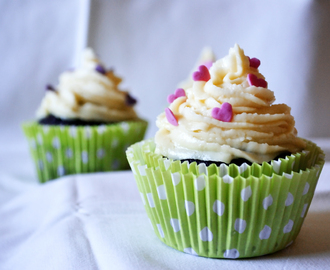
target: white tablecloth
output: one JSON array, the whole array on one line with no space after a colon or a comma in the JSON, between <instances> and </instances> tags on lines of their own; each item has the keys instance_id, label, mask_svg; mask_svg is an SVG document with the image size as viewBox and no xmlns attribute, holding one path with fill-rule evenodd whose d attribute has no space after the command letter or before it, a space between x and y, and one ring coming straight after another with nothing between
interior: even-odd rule
<instances>
[{"instance_id":1,"label":"white tablecloth","mask_svg":"<svg viewBox=\"0 0 330 270\"><path fill-rule=\"evenodd\" d=\"M330 269L330 190L328 182L330 174L330 163L327 163L322 174L309 212L297 240L289 248L271 255L250 259L233 260L211 259L189 255L175 250L162 243L153 233L138 192L133 176L130 171L69 176L41 185L33 181L24 182L20 179L1 174L0 189L0 251L0 269L182 269Z\"/></svg>"}]
</instances>

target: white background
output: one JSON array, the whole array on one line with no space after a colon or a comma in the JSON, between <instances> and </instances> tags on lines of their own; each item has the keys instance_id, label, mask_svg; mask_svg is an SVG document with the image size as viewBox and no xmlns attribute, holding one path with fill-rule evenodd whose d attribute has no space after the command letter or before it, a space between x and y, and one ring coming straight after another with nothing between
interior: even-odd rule
<instances>
[{"instance_id":1,"label":"white background","mask_svg":"<svg viewBox=\"0 0 330 270\"><path fill-rule=\"evenodd\" d=\"M330 117L330 97L328 91L330 68L330 33L327 29L330 24L330 1L292 0L268 1L253 0L193 1L158 1L146 0L136 1L66 0L46 1L39 0L21 1L12 1L0 0L0 7L0 94L0 122L2 136L7 135L8 140L23 140L19 126L21 122L35 118L34 114L44 94L44 86L48 83L57 84L57 78L61 72L75 65L82 49L87 45L93 47L108 67L114 67L118 75L124 78L123 86L139 99L137 110L141 116L149 120L150 126L147 137L152 137L156 131L155 118L167 105L166 97L176 89L177 84L188 76L204 46L211 46L219 59L226 55L230 47L237 43L244 49L246 54L252 57L258 57L261 61L260 71L265 76L279 103L287 103L292 109L299 135L303 137L330 137L330 125L327 124Z\"/></svg>"}]
</instances>

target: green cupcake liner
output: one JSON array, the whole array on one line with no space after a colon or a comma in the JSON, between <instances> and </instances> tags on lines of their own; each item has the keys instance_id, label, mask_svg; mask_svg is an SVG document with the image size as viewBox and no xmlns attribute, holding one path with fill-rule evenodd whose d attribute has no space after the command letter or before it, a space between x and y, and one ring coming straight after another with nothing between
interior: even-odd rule
<instances>
[{"instance_id":1,"label":"green cupcake liner","mask_svg":"<svg viewBox=\"0 0 330 270\"><path fill-rule=\"evenodd\" d=\"M208 257L233 259L259 256L275 252L284 248L292 243L298 235L311 202L320 173L324 164L324 155L321 149L311 142L307 141L307 146L305 151L277 161L273 161L271 165L267 163L237 166L233 164L217 166L213 164L207 167L203 164L183 162L170 160L154 153L155 145L152 139L132 145L126 153L147 213L156 234L161 241L173 248L194 255Z\"/></svg>"},{"instance_id":2,"label":"green cupcake liner","mask_svg":"<svg viewBox=\"0 0 330 270\"><path fill-rule=\"evenodd\" d=\"M89 126L63 126L41 125L36 122L28 122L23 124L22 128L30 146L30 152L35 163L38 176L40 182L45 182L65 175L83 173L122 170L129 169L125 153L128 146L143 139L147 126L147 122L143 120L137 121L127 121L109 125Z\"/></svg>"}]
</instances>

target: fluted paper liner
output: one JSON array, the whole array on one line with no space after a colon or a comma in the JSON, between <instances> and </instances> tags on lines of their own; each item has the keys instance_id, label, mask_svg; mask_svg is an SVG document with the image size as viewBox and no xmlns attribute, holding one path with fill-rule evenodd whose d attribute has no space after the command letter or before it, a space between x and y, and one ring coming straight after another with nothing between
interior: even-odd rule
<instances>
[{"instance_id":1,"label":"fluted paper liner","mask_svg":"<svg viewBox=\"0 0 330 270\"><path fill-rule=\"evenodd\" d=\"M220 258L228 258L232 259L259 256L275 252L284 248L292 243L298 235L312 199L317 182L324 163L324 154L321 149L308 140L305 151L269 163L236 166L235 164L217 166L213 164L207 167L203 164L183 162L170 160L154 153L155 145L153 140L147 140L130 146L126 153L147 213L156 234L161 241L173 248L193 255Z\"/></svg>"},{"instance_id":2,"label":"fluted paper liner","mask_svg":"<svg viewBox=\"0 0 330 270\"><path fill-rule=\"evenodd\" d=\"M138 121L130 121L107 125L89 126L67 126L41 125L36 122L29 122L22 125L23 130L28 140L31 154L35 163L38 176L41 183L64 175L90 172L109 171L122 170L129 169L125 153L128 146L143 139L147 126L147 122L143 120Z\"/></svg>"}]
</instances>

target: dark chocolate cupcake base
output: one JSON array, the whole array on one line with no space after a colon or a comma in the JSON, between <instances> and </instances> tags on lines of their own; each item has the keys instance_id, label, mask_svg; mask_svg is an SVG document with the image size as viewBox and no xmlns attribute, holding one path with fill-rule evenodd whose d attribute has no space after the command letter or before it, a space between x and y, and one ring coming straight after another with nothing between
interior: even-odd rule
<instances>
[{"instance_id":1,"label":"dark chocolate cupcake base","mask_svg":"<svg viewBox=\"0 0 330 270\"><path fill-rule=\"evenodd\" d=\"M50 115L47 116L39 120L38 123L42 125L62 125L81 126L94 126L99 125L110 124L117 123L115 122L109 122L93 121L89 121L78 119L62 119L50 114Z\"/></svg>"},{"instance_id":2,"label":"dark chocolate cupcake base","mask_svg":"<svg viewBox=\"0 0 330 270\"><path fill-rule=\"evenodd\" d=\"M236 158L231 161L230 164L224 162L214 161L207 161L195 159L182 159L181 162L188 161L186 162L191 163L195 162L198 164L204 163L207 167L208 166L212 164L216 164L216 166L221 166L219 165L223 164L227 165L234 164L239 166L245 163L249 165L252 165L252 162L243 158ZM273 159L276 160L277 160L281 158L285 158L287 156L292 154L288 152L284 152ZM271 160L267 163L271 164Z\"/></svg>"}]
</instances>

